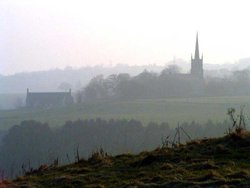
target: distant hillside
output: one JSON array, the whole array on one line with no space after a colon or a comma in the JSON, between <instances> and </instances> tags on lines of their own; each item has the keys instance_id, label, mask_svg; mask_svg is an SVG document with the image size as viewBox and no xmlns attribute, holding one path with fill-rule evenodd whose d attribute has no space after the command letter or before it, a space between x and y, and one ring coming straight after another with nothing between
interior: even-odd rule
<instances>
[{"instance_id":1,"label":"distant hillside","mask_svg":"<svg viewBox=\"0 0 250 188\"><path fill-rule=\"evenodd\" d=\"M133 76L137 75L142 72L146 69L146 70L158 73L162 71L166 66L152 65L133 66L125 65L115 65L117 66L109 67L97 66L91 67L75 68L67 67L64 69L56 69L44 71L28 72L19 73L12 75L0 75L0 93L25 93L27 87L34 91L51 91L60 90L59 85L64 82L65 82L70 84L73 91L85 86L92 78L96 76L101 74L107 76L112 74L127 73ZM245 58L234 64L209 64L205 61L204 67L206 76L220 76L227 75L230 71L244 69L249 68L250 64L250 58ZM190 72L190 63L185 61L181 59L176 59L167 63L168 64L174 64L180 67L182 72Z\"/></svg>"},{"instance_id":2,"label":"distant hillside","mask_svg":"<svg viewBox=\"0 0 250 188\"><path fill-rule=\"evenodd\" d=\"M145 151L137 155L128 153L116 156L110 156L101 150L93 153L87 160L78 158L76 163L65 166L57 167L57 160L52 166L43 165L38 169L27 172L25 176L20 177L13 181L5 181L1 184L11 187L79 187L97 187L101 188L106 187L183 187L250 187L250 133L240 134L233 134L220 138L196 140L191 141L185 145L180 145L173 148L166 147L158 148L153 151Z\"/></svg>"},{"instance_id":3,"label":"distant hillside","mask_svg":"<svg viewBox=\"0 0 250 188\"><path fill-rule=\"evenodd\" d=\"M90 80L98 75L102 75L106 77L113 74L127 73L131 76L135 76L141 74L144 70L148 70L148 72L152 72L159 73L166 67L157 65L134 66L124 65L115 65L117 66L109 67L98 66L92 67L86 67L74 69L75 68L68 67L64 69L56 69L44 71L30 72L19 73L12 75L0 75L0 109L12 109L24 104L26 92L26 89L29 88L31 92L58 91L68 91L70 87L73 93L83 88L88 84ZM210 77L214 77L221 78L230 76L234 70L240 70L249 68L250 62L250 58L245 58L234 64L224 64L220 65L210 64L204 64L204 72L205 78ZM181 59L176 59L173 61L168 62L168 64L174 64L179 67L181 72L186 73L190 71L190 63L187 62Z\"/></svg>"},{"instance_id":4,"label":"distant hillside","mask_svg":"<svg viewBox=\"0 0 250 188\"><path fill-rule=\"evenodd\" d=\"M107 76L113 74L124 73L128 73L131 75L136 75L140 73L146 69L152 71L156 72L160 72L164 67L151 65L145 66L136 66L118 65L114 67L104 67L100 66L90 67L75 69L69 67L64 69L56 69L52 70L22 73L18 73L13 75L4 76L0 74L0 109L12 109L24 104L25 100L26 93L26 89L29 88L31 92L57 91L63 91L67 90L71 88L73 93L82 88L86 86L92 78L96 76L101 74Z\"/></svg>"},{"instance_id":5,"label":"distant hillside","mask_svg":"<svg viewBox=\"0 0 250 188\"><path fill-rule=\"evenodd\" d=\"M91 78L101 74L105 76L112 74L124 73L128 73L132 75L136 75L140 73L144 70L147 69L151 71L158 72L164 68L161 66L156 66L152 65L144 66L136 66L120 65L116 65L118 66L110 67L97 66L93 67L86 67L75 69L68 67L64 69L56 69L52 70L22 73L18 73L13 75L5 76L0 76L0 89L1 87L0 93L26 93L26 88L30 88L31 91L53 91L60 90L59 86L62 83L66 83L70 84L73 91L85 86L89 82Z\"/></svg>"}]
</instances>

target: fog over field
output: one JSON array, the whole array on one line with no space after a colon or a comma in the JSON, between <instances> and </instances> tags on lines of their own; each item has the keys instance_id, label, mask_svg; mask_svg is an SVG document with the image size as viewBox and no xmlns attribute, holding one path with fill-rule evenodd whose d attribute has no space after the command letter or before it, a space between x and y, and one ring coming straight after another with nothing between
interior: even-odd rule
<instances>
[{"instance_id":1,"label":"fog over field","mask_svg":"<svg viewBox=\"0 0 250 188\"><path fill-rule=\"evenodd\" d=\"M250 15L248 2L241 0L202 1L194 0L187 1L153 0L140 1L94 0L90 1L66 0L39 0L35 1L1 0L0 6L0 188L2 180L15 178L44 165L58 164L63 165L79 161L79 157L87 158L98 149L103 149L111 155L126 153L138 153L156 148L169 147L176 148L190 140L230 135L233 128L238 131L249 129L250 99L250 27L248 23ZM244 126L236 129L238 120Z\"/></svg>"}]
</instances>

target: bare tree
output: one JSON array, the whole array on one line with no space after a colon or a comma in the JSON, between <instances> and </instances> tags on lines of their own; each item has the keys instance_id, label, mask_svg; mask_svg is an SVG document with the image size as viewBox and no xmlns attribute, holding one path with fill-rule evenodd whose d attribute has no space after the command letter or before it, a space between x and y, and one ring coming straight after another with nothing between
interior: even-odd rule
<instances>
[{"instance_id":1,"label":"bare tree","mask_svg":"<svg viewBox=\"0 0 250 188\"><path fill-rule=\"evenodd\" d=\"M229 128L229 134L233 132L237 133L238 134L242 134L246 129L246 121L244 113L244 106L241 106L240 109L240 113L238 114L236 114L236 112L235 108L229 108L227 114L229 115L230 119L232 122L232 126L233 127Z\"/></svg>"}]
</instances>

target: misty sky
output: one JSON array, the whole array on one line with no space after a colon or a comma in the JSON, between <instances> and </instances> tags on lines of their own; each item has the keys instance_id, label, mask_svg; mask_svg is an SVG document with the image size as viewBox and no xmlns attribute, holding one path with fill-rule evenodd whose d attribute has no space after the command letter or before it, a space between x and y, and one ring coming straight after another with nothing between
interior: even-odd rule
<instances>
[{"instance_id":1,"label":"misty sky","mask_svg":"<svg viewBox=\"0 0 250 188\"><path fill-rule=\"evenodd\" d=\"M79 0L0 0L0 74L11 74L15 72L50 69L58 67L63 68L67 66L78 67L84 66L126 64L134 65L153 64L163 65L175 58L181 58L188 62L192 53L194 53L195 37L197 30L199 33L200 51L204 53L204 63L224 63L229 62L233 63L242 58L250 57L250 1L246 0L187 0L150 0L91 0L87 1Z\"/></svg>"}]
</instances>

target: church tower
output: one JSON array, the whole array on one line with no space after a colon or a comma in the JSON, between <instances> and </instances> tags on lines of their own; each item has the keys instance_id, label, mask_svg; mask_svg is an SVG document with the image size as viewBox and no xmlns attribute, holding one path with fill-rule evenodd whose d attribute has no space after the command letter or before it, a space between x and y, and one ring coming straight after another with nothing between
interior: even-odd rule
<instances>
[{"instance_id":1,"label":"church tower","mask_svg":"<svg viewBox=\"0 0 250 188\"><path fill-rule=\"evenodd\" d=\"M203 54L201 58L200 59L199 51L198 34L197 32L196 39L195 54L194 59L191 54L191 75L198 78L203 79Z\"/></svg>"}]
</instances>

